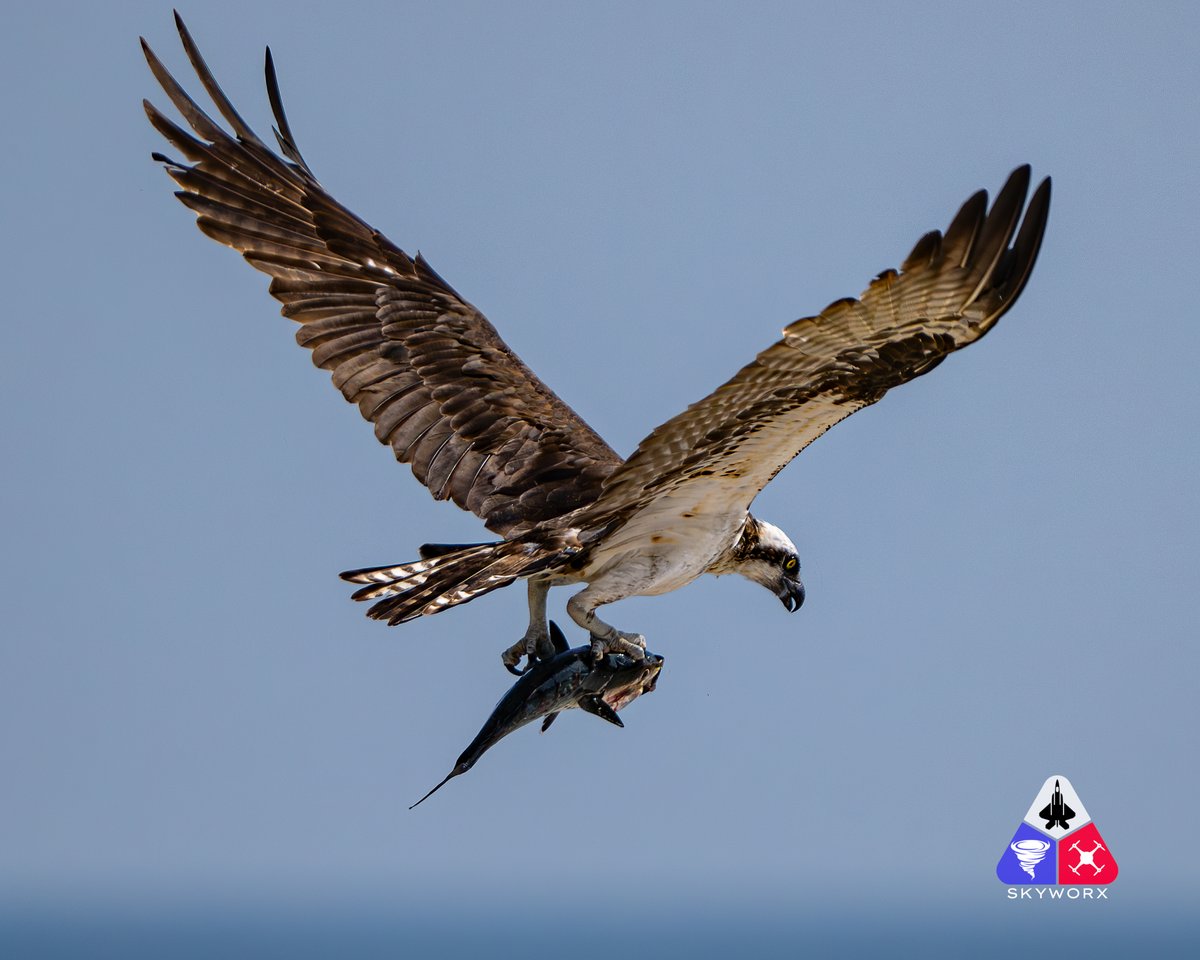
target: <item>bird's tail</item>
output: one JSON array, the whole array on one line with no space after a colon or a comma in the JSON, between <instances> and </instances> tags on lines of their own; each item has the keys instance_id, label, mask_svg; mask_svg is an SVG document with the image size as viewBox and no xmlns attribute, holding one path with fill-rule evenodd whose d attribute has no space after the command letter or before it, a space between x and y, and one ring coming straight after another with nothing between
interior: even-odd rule
<instances>
[{"instance_id":1,"label":"bird's tail","mask_svg":"<svg viewBox=\"0 0 1200 960\"><path fill-rule=\"evenodd\" d=\"M493 543L460 545L426 545L420 549L421 559L404 564L359 569L340 573L341 579L365 585L352 595L356 601L375 600L367 615L392 625L439 612L541 571L565 558L564 552L556 548L518 541L501 541Z\"/></svg>"}]
</instances>

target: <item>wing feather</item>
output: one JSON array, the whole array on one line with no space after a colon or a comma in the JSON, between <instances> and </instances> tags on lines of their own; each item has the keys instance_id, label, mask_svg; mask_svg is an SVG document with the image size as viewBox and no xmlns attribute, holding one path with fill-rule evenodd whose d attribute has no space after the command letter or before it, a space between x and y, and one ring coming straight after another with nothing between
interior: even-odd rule
<instances>
[{"instance_id":1,"label":"wing feather","mask_svg":"<svg viewBox=\"0 0 1200 960\"><path fill-rule=\"evenodd\" d=\"M280 157L256 135L219 86L178 14L175 19L185 52L202 86L232 134L198 105L142 40L149 68L187 126L181 126L144 101L150 123L185 158L183 163L155 153L180 188L176 195L195 215L205 234L239 251L250 264L271 277L270 293L281 302L283 315L298 322L297 341L312 352L314 364L329 371L336 387L374 424L376 433L438 498L447 498L481 516L492 530L514 537L543 521L593 501L621 459L511 351L485 317L463 299L418 255L412 258L327 194L301 155L282 106L273 59L267 50L266 83Z\"/></svg>"},{"instance_id":2,"label":"wing feather","mask_svg":"<svg viewBox=\"0 0 1200 960\"><path fill-rule=\"evenodd\" d=\"M1044 179L1025 208L1031 174L1027 165L1011 173L990 211L985 191L969 197L944 234L934 231L920 238L898 272L888 269L872 281L860 299L837 300L816 316L800 319L784 329L782 338L707 397L653 431L622 466L608 478L602 497L588 509L600 516L629 515L667 496L710 511L745 510L767 482L806 446L843 418L880 399L888 389L930 371L950 353L980 339L1013 304L1029 278L1044 233L1050 197L1050 179Z\"/></svg>"}]
</instances>

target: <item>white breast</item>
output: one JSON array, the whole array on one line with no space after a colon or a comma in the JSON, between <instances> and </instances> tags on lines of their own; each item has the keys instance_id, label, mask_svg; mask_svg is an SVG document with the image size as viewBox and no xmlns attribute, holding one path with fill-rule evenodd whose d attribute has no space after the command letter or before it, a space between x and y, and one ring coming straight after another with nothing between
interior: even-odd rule
<instances>
[{"instance_id":1,"label":"white breast","mask_svg":"<svg viewBox=\"0 0 1200 960\"><path fill-rule=\"evenodd\" d=\"M634 516L593 551L589 564L581 573L581 578L605 594L618 593L622 596L662 594L683 586L700 576L737 537L747 516L743 508L730 509L721 490L722 497L705 497L704 484L689 484L685 495L679 491L656 500Z\"/></svg>"}]
</instances>

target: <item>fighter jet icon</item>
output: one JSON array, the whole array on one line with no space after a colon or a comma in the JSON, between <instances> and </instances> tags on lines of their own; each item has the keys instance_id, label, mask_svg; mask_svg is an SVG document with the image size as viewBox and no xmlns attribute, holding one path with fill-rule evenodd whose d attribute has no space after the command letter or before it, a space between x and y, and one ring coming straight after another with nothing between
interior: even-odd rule
<instances>
[{"instance_id":1,"label":"fighter jet icon","mask_svg":"<svg viewBox=\"0 0 1200 960\"><path fill-rule=\"evenodd\" d=\"M1050 803L1043 808L1037 816L1047 820L1045 829L1049 830L1058 825L1064 830L1070 830L1068 822L1076 816L1075 812L1064 800L1060 788L1059 780L1056 779L1054 790Z\"/></svg>"}]
</instances>

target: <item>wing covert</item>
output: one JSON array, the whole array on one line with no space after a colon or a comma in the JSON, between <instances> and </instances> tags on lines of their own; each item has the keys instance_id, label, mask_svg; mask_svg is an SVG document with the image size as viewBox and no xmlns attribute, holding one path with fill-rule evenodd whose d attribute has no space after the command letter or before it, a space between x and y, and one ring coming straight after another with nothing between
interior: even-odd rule
<instances>
[{"instance_id":1,"label":"wing covert","mask_svg":"<svg viewBox=\"0 0 1200 960\"><path fill-rule=\"evenodd\" d=\"M783 337L710 395L654 430L607 480L602 498L591 508L598 512L630 512L664 497L702 501L704 510L747 509L760 490L801 450L840 420L879 400L887 390L929 371L949 354L981 338L1016 301L1034 265L1046 225L1050 195L1049 177L1038 186L1023 216L1031 169L1024 165L1013 172L988 211L986 191L977 192L963 206L944 234L935 231L922 236L899 270L887 270L874 279L860 298L835 301L817 316L799 319L784 329Z\"/></svg>"}]
</instances>

